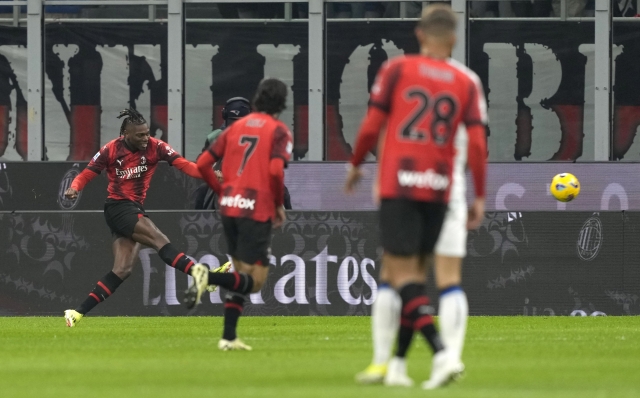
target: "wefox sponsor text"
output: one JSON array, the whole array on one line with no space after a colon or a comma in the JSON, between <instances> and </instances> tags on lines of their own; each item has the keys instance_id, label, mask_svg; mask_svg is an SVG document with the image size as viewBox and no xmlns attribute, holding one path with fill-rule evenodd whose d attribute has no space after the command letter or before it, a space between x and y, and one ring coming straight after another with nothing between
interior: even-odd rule
<instances>
[{"instance_id":1,"label":"wefox sponsor text","mask_svg":"<svg viewBox=\"0 0 640 398\"><path fill-rule=\"evenodd\" d=\"M243 197L239 194L233 196L223 196L220 201L220 205L223 206L254 210L255 204L255 199L248 199Z\"/></svg>"}]
</instances>

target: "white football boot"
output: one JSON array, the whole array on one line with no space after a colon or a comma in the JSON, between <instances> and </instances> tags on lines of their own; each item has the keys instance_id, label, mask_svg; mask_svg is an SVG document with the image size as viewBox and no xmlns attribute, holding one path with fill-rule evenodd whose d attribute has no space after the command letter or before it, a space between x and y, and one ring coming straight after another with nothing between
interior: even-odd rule
<instances>
[{"instance_id":1,"label":"white football boot","mask_svg":"<svg viewBox=\"0 0 640 398\"><path fill-rule=\"evenodd\" d=\"M414 385L414 381L407 375L407 371L406 360L403 358L393 357L389 362L384 380L384 386L393 386L410 387Z\"/></svg>"},{"instance_id":2,"label":"white football boot","mask_svg":"<svg viewBox=\"0 0 640 398\"><path fill-rule=\"evenodd\" d=\"M232 340L221 339L218 344L218 348L223 351L242 350L251 351L252 347L247 345L238 338Z\"/></svg>"},{"instance_id":3,"label":"white football boot","mask_svg":"<svg viewBox=\"0 0 640 398\"><path fill-rule=\"evenodd\" d=\"M422 388L428 390L435 389L444 386L453 380L457 380L464 370L464 366L460 361L453 357L452 353L444 349L434 355L433 360L431 375L430 379L422 383Z\"/></svg>"}]
</instances>

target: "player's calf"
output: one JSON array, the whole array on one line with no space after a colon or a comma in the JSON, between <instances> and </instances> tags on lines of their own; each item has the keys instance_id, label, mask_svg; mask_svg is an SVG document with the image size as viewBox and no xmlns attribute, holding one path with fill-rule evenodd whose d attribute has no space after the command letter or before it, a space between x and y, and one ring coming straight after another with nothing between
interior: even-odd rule
<instances>
[{"instance_id":1,"label":"player's calf","mask_svg":"<svg viewBox=\"0 0 640 398\"><path fill-rule=\"evenodd\" d=\"M87 314L91 310L100 303L110 297L122 283L124 279L122 279L112 271L99 280L85 301L78 306L75 311L83 315Z\"/></svg>"},{"instance_id":2,"label":"player's calf","mask_svg":"<svg viewBox=\"0 0 640 398\"><path fill-rule=\"evenodd\" d=\"M237 337L236 331L239 318L242 313L245 300L245 296L237 293L229 292L225 295L224 314L224 319L223 340L234 341Z\"/></svg>"},{"instance_id":3,"label":"player's calf","mask_svg":"<svg viewBox=\"0 0 640 398\"><path fill-rule=\"evenodd\" d=\"M468 313L468 304L466 295L460 286L454 285L441 290L439 304L439 324L444 345L452 354L460 364L466 332Z\"/></svg>"},{"instance_id":4,"label":"player's calf","mask_svg":"<svg viewBox=\"0 0 640 398\"><path fill-rule=\"evenodd\" d=\"M435 355L444 348L441 342L440 337L433 323L433 316L434 310L430 303L429 299L424 292L427 287L423 284L412 283L404 286L399 293L402 300L401 323L401 327L399 335L399 347L403 338L403 329L410 328L421 331ZM406 336L409 340L411 336Z\"/></svg>"},{"instance_id":5,"label":"player's calf","mask_svg":"<svg viewBox=\"0 0 640 398\"><path fill-rule=\"evenodd\" d=\"M228 273L209 273L208 278L208 285L217 285L225 288L231 291L244 295L252 293L256 291L256 287L262 287L262 284L256 286L254 279L251 275L244 273L235 271Z\"/></svg>"},{"instance_id":6,"label":"player's calf","mask_svg":"<svg viewBox=\"0 0 640 398\"><path fill-rule=\"evenodd\" d=\"M181 271L187 274L191 274L190 271L194 264L194 262L187 257L183 252L179 252L170 242L161 248L158 252L159 255L164 262L172 267Z\"/></svg>"},{"instance_id":7,"label":"player's calf","mask_svg":"<svg viewBox=\"0 0 640 398\"><path fill-rule=\"evenodd\" d=\"M231 268L231 262L226 262L225 264L212 270L209 271L212 273L226 273L230 272ZM208 285L206 290L212 293L216 291L218 287L217 285Z\"/></svg>"}]
</instances>

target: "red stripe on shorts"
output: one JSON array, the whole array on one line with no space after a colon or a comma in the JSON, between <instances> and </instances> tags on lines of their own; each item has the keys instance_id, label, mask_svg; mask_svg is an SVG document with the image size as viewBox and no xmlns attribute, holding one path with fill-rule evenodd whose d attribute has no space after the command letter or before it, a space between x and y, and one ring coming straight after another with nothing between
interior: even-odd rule
<instances>
[{"instance_id":1,"label":"red stripe on shorts","mask_svg":"<svg viewBox=\"0 0 640 398\"><path fill-rule=\"evenodd\" d=\"M100 286L109 296L113 293L100 281L98 281L97 285Z\"/></svg>"}]
</instances>

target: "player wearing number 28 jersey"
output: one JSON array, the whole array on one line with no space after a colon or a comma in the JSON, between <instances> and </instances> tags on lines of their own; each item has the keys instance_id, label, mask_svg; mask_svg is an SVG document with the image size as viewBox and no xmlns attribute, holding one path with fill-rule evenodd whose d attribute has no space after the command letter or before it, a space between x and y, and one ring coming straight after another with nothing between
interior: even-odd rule
<instances>
[{"instance_id":1,"label":"player wearing number 28 jersey","mask_svg":"<svg viewBox=\"0 0 640 398\"><path fill-rule=\"evenodd\" d=\"M441 60L418 55L394 58L382 67L372 88L369 112L361 129L352 161L353 165L360 165L367 153L377 144L379 131L386 120L387 126L379 162L380 198L403 198L426 202L447 203L452 177L455 152L454 140L458 125L462 122L468 128L470 140L485 140L484 127L487 122L486 102L479 78L467 68L451 59ZM484 156L468 158L476 185L476 196L484 196Z\"/></svg>"},{"instance_id":2,"label":"player wearing number 28 jersey","mask_svg":"<svg viewBox=\"0 0 640 398\"><path fill-rule=\"evenodd\" d=\"M346 190L351 192L361 175L358 167L368 152L380 142L378 180L381 241L384 250L380 277L396 290L401 301L400 319L390 316L395 310L374 311L383 293L374 304L373 326L386 319L399 325L396 354L386 366L375 359L373 364L355 378L361 382L383 381L388 385L410 386L414 382L407 376L405 359L415 330L424 336L434 353L431 378L423 384L423 388L432 389L443 385L460 373L462 367L458 350L445 339L441 340L432 318L434 311L426 294L426 268L440 234L450 198L456 152L455 143L459 125L464 125L468 134L468 162L474 179L476 199L469 214L468 228L480 223L484 210L484 183L486 163L485 126L487 122L486 102L479 79L473 72L450 58L455 41L456 17L448 5L434 4L426 7L415 31L420 45L420 54L396 58L383 65L372 88L368 112L361 126L346 183ZM439 287L445 283L439 265L436 261L436 277ZM386 294L388 305L394 301ZM450 274L455 274L455 267L450 267ZM382 129L385 136L378 140Z\"/></svg>"}]
</instances>

